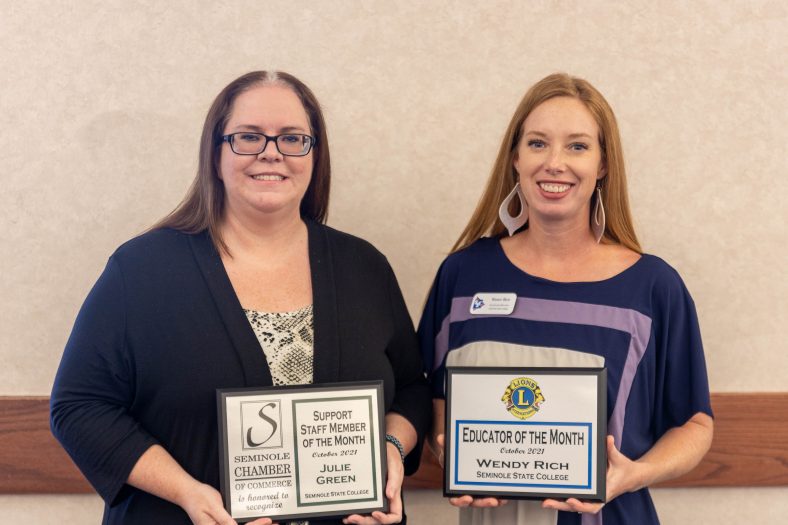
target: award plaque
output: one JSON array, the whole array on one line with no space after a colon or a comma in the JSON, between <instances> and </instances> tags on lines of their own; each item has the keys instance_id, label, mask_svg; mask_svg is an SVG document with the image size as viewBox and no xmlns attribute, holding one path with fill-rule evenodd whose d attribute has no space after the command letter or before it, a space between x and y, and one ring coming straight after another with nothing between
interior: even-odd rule
<instances>
[{"instance_id":1,"label":"award plaque","mask_svg":"<svg viewBox=\"0 0 788 525\"><path fill-rule=\"evenodd\" d=\"M261 517L271 517L276 522L388 510L384 490L386 472L382 381L245 389L217 390L219 420L221 475L221 491L226 509L237 522L245 522Z\"/></svg>"},{"instance_id":2,"label":"award plaque","mask_svg":"<svg viewBox=\"0 0 788 525\"><path fill-rule=\"evenodd\" d=\"M602 368L515 368L447 367L446 436L444 496L472 495L500 497L510 499L576 498L591 501L604 501L606 468L606 370Z\"/></svg>"}]
</instances>

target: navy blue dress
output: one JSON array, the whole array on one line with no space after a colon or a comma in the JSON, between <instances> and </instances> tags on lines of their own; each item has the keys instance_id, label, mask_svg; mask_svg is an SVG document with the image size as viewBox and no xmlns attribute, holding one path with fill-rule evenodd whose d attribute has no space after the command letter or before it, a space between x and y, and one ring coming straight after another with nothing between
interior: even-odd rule
<instances>
[{"instance_id":1,"label":"navy blue dress","mask_svg":"<svg viewBox=\"0 0 788 525\"><path fill-rule=\"evenodd\" d=\"M550 349L565 354L587 353L602 357L608 372L608 433L614 436L618 447L628 458L637 459L649 450L666 431L685 423L698 411L711 415L706 366L694 303L677 272L657 256L644 255L633 265L614 277L598 282L561 283L531 276L514 266L507 258L497 238L483 238L464 250L450 255L441 266L430 293L419 328L422 354L435 398L443 398L446 356L460 347L482 347L490 341ZM659 522L647 488L636 492L624 494L607 504L598 516L584 515L581 523L627 524L655 524ZM510 315L472 315L471 305L476 293L515 293L517 297L514 309ZM582 517L576 513L559 512L558 525L579 524Z\"/></svg>"}]
</instances>

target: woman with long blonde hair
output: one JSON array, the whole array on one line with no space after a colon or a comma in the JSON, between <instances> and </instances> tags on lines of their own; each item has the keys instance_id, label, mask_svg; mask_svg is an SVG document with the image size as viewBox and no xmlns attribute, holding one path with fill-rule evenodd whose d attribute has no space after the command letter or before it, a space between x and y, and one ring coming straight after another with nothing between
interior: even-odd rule
<instances>
[{"instance_id":1,"label":"woman with long blonde hair","mask_svg":"<svg viewBox=\"0 0 788 525\"><path fill-rule=\"evenodd\" d=\"M423 356L432 385L435 411L433 444L442 460L445 404L445 366L606 367L607 375L608 418L606 503L593 503L575 499L506 503L499 498L452 497L451 504L460 507L462 524L656 524L658 519L646 486L681 475L696 466L710 446L713 426L704 356L694 304L677 272L657 256L643 254L634 230L628 202L623 156L616 118L603 96L587 81L564 74L553 74L536 83L523 97L507 129L487 185L473 215L437 274L419 328ZM510 311L486 311L481 296L516 296Z\"/></svg>"}]
</instances>

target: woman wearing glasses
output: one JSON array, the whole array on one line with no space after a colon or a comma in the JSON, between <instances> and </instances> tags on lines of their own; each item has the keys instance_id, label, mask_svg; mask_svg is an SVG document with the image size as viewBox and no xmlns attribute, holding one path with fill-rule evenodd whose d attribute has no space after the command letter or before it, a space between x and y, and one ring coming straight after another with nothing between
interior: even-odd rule
<instances>
[{"instance_id":1,"label":"woman wearing glasses","mask_svg":"<svg viewBox=\"0 0 788 525\"><path fill-rule=\"evenodd\" d=\"M419 327L423 355L432 380L435 412L434 434L438 449L443 446L444 382L445 366L513 366L606 367L608 380L607 504L589 503L575 499L504 503L499 499L464 496L450 500L461 509L461 524L531 525L654 524L659 522L646 486L678 476L695 466L710 447L713 427L704 357L694 305L678 274L661 259L642 253L630 217L621 144L614 114L602 95L586 81L558 73L542 79L525 94L508 127L487 187L473 216L438 272ZM473 313L480 293L491 296L517 296L509 311Z\"/></svg>"},{"instance_id":2,"label":"woman wearing glasses","mask_svg":"<svg viewBox=\"0 0 788 525\"><path fill-rule=\"evenodd\" d=\"M197 176L182 204L147 233L124 244L115 253L83 305L63 355L52 394L52 430L106 503L103 523L233 524L220 498L216 389L383 379L385 394L389 513L349 516L346 523L399 523L403 518L400 490L404 473L411 473L418 466L421 438L429 424L429 389L424 379L415 334L394 275L384 256L366 242L325 226L330 186L329 148L322 112L312 92L296 78L285 73L253 72L234 80L218 96L209 110L202 133ZM309 523L339 523L343 520L313 520Z\"/></svg>"}]
</instances>

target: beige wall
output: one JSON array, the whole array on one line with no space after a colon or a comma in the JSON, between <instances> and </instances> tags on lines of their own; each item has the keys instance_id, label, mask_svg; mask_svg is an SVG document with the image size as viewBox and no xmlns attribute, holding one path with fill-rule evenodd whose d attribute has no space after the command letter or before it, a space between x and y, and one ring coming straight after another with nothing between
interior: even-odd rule
<instances>
[{"instance_id":1,"label":"beige wall","mask_svg":"<svg viewBox=\"0 0 788 525\"><path fill-rule=\"evenodd\" d=\"M788 82L788 9L784 2L414 1L261 2L171 1L3 2L0 20L0 163L2 170L0 257L0 395L48 394L63 346L80 303L115 247L159 218L179 201L193 175L200 125L211 99L228 81L251 69L275 68L294 73L313 88L326 110L335 169L330 224L369 239L391 258L414 319L439 263L472 210L488 172L504 128L518 100L530 84L557 69L588 78L608 97L619 117L630 176L631 197L639 234L647 251L661 255L680 271L697 301L704 336L713 391L788 391L786 241ZM773 489L766 512L751 491L661 491L658 498L666 523L682 523L689 514L732 519L738 511L747 521L765 523L788 512L786 489ZM26 498L0 497L0 512L41 517L68 507L81 514L73 522L97 522L99 511L76 497L38 498L32 506ZM443 505L434 492L412 497L419 516L427 517L430 504Z\"/></svg>"}]
</instances>

